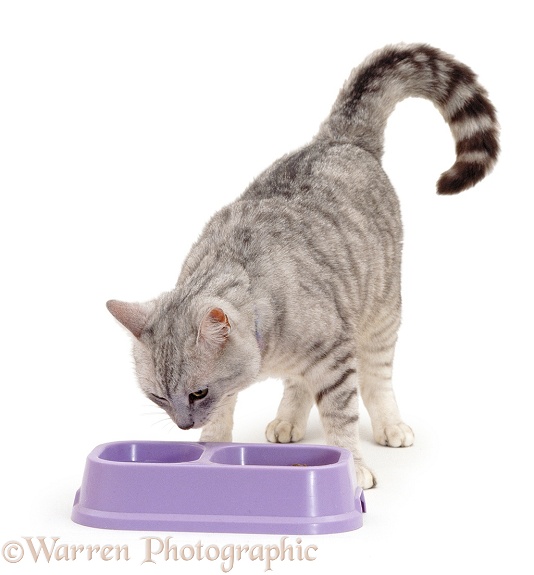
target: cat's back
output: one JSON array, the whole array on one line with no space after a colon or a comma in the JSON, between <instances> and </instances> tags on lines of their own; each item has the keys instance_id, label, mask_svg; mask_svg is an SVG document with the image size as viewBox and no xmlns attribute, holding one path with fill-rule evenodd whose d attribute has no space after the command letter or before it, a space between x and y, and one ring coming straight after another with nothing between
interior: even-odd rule
<instances>
[{"instance_id":1,"label":"cat's back","mask_svg":"<svg viewBox=\"0 0 534 575\"><path fill-rule=\"evenodd\" d=\"M379 163L370 153L350 143L320 143L314 142L276 161L255 179L238 199L215 214L205 228L186 260L178 283L182 284L189 278L200 277L204 286L208 277L226 274L228 269L244 269L254 289L274 293L276 286L300 286L296 296L313 293L329 298L343 291L351 302L369 303L369 298L384 297L391 287L392 278L398 277L400 267L402 232L398 199Z\"/></svg>"},{"instance_id":2,"label":"cat's back","mask_svg":"<svg viewBox=\"0 0 534 575\"><path fill-rule=\"evenodd\" d=\"M277 236L296 244L311 238L328 251L329 246L333 249L340 244L366 241L381 242L385 237L401 243L402 231L398 198L379 162L367 151L350 143L313 143L275 161L272 165L256 178L235 204L235 210L240 212L253 206L258 225L257 231L268 234L277 229Z\"/></svg>"},{"instance_id":3,"label":"cat's back","mask_svg":"<svg viewBox=\"0 0 534 575\"><path fill-rule=\"evenodd\" d=\"M327 142L314 142L277 160L254 180L239 200L256 201L268 199L302 201L306 200L321 203L335 203L348 206L365 211L376 209L375 200L380 199L385 201L384 208L395 202L396 196L380 164L372 155L362 148L351 143Z\"/></svg>"},{"instance_id":4,"label":"cat's back","mask_svg":"<svg viewBox=\"0 0 534 575\"><path fill-rule=\"evenodd\" d=\"M265 268L273 269L289 260L310 261L310 254L322 254L323 266L331 272L335 266L347 267L352 264L342 254L352 255L357 248L360 258L373 257L376 249L384 242L388 242L392 251L400 250L402 232L398 199L378 161L367 151L350 143L319 143L315 142L280 158L257 177L236 201L222 209L213 216L190 253L186 267L188 273L198 265L208 251L238 260L243 267L263 275Z\"/></svg>"}]
</instances>

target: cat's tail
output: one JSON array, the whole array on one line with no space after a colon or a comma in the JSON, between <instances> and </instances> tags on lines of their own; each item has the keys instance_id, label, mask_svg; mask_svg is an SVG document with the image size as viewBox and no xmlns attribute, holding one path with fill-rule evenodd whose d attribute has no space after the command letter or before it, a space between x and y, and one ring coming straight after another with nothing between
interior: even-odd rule
<instances>
[{"instance_id":1,"label":"cat's tail","mask_svg":"<svg viewBox=\"0 0 534 575\"><path fill-rule=\"evenodd\" d=\"M330 115L322 125L317 136L317 140L349 141L355 143L380 159L382 155L384 134L387 120L397 103L408 97L422 97L432 101L449 125L456 143L456 160L453 166L442 174L437 184L438 194L454 194L474 185L488 174L495 164L499 151L499 129L495 109L473 71L447 54L431 46L422 44L400 44L386 47L373 53L358 67L353 70L337 98Z\"/></svg>"}]
</instances>

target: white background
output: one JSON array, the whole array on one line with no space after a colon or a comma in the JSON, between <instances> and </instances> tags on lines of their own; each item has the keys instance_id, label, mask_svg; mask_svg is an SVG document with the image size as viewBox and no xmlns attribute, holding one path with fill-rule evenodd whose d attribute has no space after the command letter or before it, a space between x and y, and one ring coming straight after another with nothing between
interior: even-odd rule
<instances>
[{"instance_id":1,"label":"white background","mask_svg":"<svg viewBox=\"0 0 534 575\"><path fill-rule=\"evenodd\" d=\"M70 522L72 500L81 480L86 455L99 443L124 439L196 440L200 432L176 430L137 390L127 334L105 310L106 299L145 300L173 287L186 253L210 215L234 199L272 160L310 140L328 111L349 71L374 49L397 41L431 42L473 67L497 107L502 128L502 156L493 174L473 189L455 197L437 197L434 182L452 163L454 146L446 125L430 103L415 99L400 104L388 124L384 165L400 196L405 225L404 316L396 358L395 383L401 411L417 436L410 449L387 449L373 444L368 419L362 422L363 451L380 484L367 494L368 510L363 528L351 533L303 538L303 543L319 546L315 562L275 562L274 573L322 573L336 565L342 573L533 573L532 538L532 287L532 51L526 15L518 2L508 1L497 10L481 2L448 2L437 8L430 2L361 3L357 2L123 2L94 0L90 2L1 2L0 7L0 223L1 257L0 544L26 536L56 536L68 544L130 544L133 557L129 562L76 561L52 567L69 572L151 572L151 565L141 565L143 533L101 531ZM264 427L273 418L281 393L281 383L267 380L243 392L236 413L235 441L264 442ZM279 537L181 533L173 535L177 544L276 544ZM219 562L158 563L158 573L221 573ZM9 565L0 556L0 572L26 572L32 562L29 552L20 563ZM318 416L313 411L306 442L323 442ZM263 573L266 564L242 560L233 573Z\"/></svg>"}]
</instances>

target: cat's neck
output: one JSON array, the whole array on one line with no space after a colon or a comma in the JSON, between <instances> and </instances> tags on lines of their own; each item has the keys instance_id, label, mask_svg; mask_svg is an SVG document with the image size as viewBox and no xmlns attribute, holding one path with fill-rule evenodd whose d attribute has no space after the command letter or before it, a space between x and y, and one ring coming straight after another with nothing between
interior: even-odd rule
<instances>
[{"instance_id":1,"label":"cat's neck","mask_svg":"<svg viewBox=\"0 0 534 575\"><path fill-rule=\"evenodd\" d=\"M249 304L251 300L249 276L244 268L235 262L211 262L205 261L196 267L188 270L180 276L176 288L184 303L197 298L216 298L225 300L237 306Z\"/></svg>"},{"instance_id":2,"label":"cat's neck","mask_svg":"<svg viewBox=\"0 0 534 575\"><path fill-rule=\"evenodd\" d=\"M228 259L224 262L205 257L194 269L190 264L184 268L175 289L175 296L181 303L204 310L209 306L217 306L224 310L232 320L233 316L239 318L239 322L253 332L262 357L267 350L273 323L272 302L267 291L263 291L262 282L254 281L249 275L247 270L237 262Z\"/></svg>"}]
</instances>

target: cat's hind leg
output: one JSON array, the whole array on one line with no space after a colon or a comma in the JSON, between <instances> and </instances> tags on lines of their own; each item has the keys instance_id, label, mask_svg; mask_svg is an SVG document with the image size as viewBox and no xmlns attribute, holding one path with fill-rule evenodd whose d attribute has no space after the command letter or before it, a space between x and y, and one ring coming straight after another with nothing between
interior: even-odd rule
<instances>
[{"instance_id":1,"label":"cat's hind leg","mask_svg":"<svg viewBox=\"0 0 534 575\"><path fill-rule=\"evenodd\" d=\"M269 441L275 443L287 443L300 441L304 437L309 414L314 400L304 381L296 378L289 378L284 381L284 393L275 419L266 427L266 436Z\"/></svg>"},{"instance_id":2,"label":"cat's hind leg","mask_svg":"<svg viewBox=\"0 0 534 575\"><path fill-rule=\"evenodd\" d=\"M400 323L400 306L384 313L366 328L360 340L358 348L359 370L359 383L363 401L371 419L374 439L379 444L392 447L405 447L413 444L414 436L412 429L403 422L397 404L392 385L392 371L394 351L397 338L397 333Z\"/></svg>"}]
</instances>

